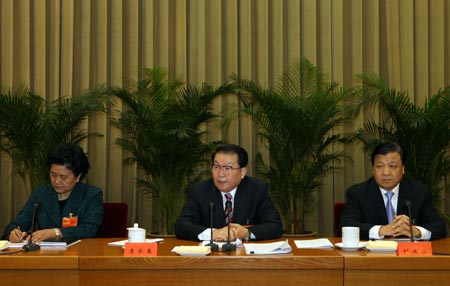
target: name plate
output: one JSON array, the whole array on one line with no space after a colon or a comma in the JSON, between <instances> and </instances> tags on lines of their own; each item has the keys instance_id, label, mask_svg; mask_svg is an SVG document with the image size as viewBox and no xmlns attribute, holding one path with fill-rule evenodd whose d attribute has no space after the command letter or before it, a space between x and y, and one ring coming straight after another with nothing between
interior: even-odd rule
<instances>
[{"instance_id":1,"label":"name plate","mask_svg":"<svg viewBox=\"0 0 450 286\"><path fill-rule=\"evenodd\" d=\"M397 252L397 256L432 256L432 247L431 242L398 242Z\"/></svg>"},{"instance_id":2,"label":"name plate","mask_svg":"<svg viewBox=\"0 0 450 286\"><path fill-rule=\"evenodd\" d=\"M152 243L144 242L126 242L124 248L124 256L157 256L157 249L158 245L157 242L150 242Z\"/></svg>"}]
</instances>

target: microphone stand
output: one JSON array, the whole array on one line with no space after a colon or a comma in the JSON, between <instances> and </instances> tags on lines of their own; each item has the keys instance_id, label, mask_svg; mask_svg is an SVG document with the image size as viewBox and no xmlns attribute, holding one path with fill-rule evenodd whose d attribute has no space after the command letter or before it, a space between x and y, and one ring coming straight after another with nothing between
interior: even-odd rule
<instances>
[{"instance_id":1,"label":"microphone stand","mask_svg":"<svg viewBox=\"0 0 450 286\"><path fill-rule=\"evenodd\" d=\"M230 238L230 225L231 221L230 214L231 216L231 211L230 211L227 216L228 220L228 232L227 241L226 243L222 245L222 251L224 251L228 254L231 254L231 250L232 251L236 249L236 245L231 243Z\"/></svg>"},{"instance_id":2,"label":"microphone stand","mask_svg":"<svg viewBox=\"0 0 450 286\"><path fill-rule=\"evenodd\" d=\"M411 216L412 215L411 210L411 203L408 199L405 204L406 204L408 212L409 219L410 225L410 241L413 242L414 242L413 230L412 223L413 225L413 220Z\"/></svg>"},{"instance_id":3,"label":"microphone stand","mask_svg":"<svg viewBox=\"0 0 450 286\"><path fill-rule=\"evenodd\" d=\"M39 203L35 202L34 205L34 207L32 219L31 232L27 244L23 246L23 251L25 252L39 250L40 248L40 246L32 242L32 235L35 222L35 218L38 206L39 206Z\"/></svg>"},{"instance_id":4,"label":"microphone stand","mask_svg":"<svg viewBox=\"0 0 450 286\"><path fill-rule=\"evenodd\" d=\"M210 237L210 243L206 245L209 246L210 246L212 252L216 252L220 249L219 248L218 244L214 243L213 238L213 215L214 203L212 202L210 202L210 232L211 230Z\"/></svg>"}]
</instances>

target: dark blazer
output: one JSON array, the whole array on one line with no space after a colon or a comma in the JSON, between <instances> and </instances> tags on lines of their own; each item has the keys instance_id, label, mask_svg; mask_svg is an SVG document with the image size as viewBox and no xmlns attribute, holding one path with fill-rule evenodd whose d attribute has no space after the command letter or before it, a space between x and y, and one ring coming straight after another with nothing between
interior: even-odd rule
<instances>
[{"instance_id":1,"label":"dark blazer","mask_svg":"<svg viewBox=\"0 0 450 286\"><path fill-rule=\"evenodd\" d=\"M62 211L61 211L58 199L58 195L50 184L39 187L33 191L26 203L12 222L5 227L4 238L7 239L11 231L19 225L22 231L27 231L31 229L32 218L35 201L39 204L36 214L36 225L41 229L59 228L65 238L85 238L94 237L98 228L102 222L104 213L103 206L103 195L101 189L82 183L77 183L68 198ZM62 227L62 217L68 217L70 213L78 217L78 226L65 228Z\"/></svg>"},{"instance_id":2,"label":"dark blazer","mask_svg":"<svg viewBox=\"0 0 450 286\"><path fill-rule=\"evenodd\" d=\"M375 225L384 225L388 224L385 205L380 190L373 177L362 183L353 186L348 189L346 193L346 206L340 220L340 227L345 226L356 226L360 228L360 238L365 240L369 239L369 230ZM432 233L431 240L446 237L446 226L433 204L431 193L425 185L419 182L403 178L400 183L397 210L397 214L408 214L405 202L409 200L411 203L411 208L412 218L415 225L423 227Z\"/></svg>"},{"instance_id":3,"label":"dark blazer","mask_svg":"<svg viewBox=\"0 0 450 286\"><path fill-rule=\"evenodd\" d=\"M260 180L246 176L241 182L237 188L234 200L233 213L233 223L237 223L243 225L252 225L249 229L255 236L257 240L262 240L278 238L282 236L282 223L278 212L270 196L267 184ZM220 191L216 188L212 179L208 179L192 186L189 190L189 194L187 202L183 208L180 216L175 225L175 233L178 238L192 240L198 240L198 235L206 229L210 227L210 203L214 203L213 218L213 228L221 228L225 226L225 222L222 195Z\"/></svg>"}]
</instances>

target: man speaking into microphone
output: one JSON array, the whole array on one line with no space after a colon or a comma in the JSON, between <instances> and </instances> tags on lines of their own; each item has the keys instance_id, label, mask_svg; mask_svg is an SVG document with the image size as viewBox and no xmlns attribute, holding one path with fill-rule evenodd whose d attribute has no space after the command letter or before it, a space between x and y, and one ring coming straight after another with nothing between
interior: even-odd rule
<instances>
[{"instance_id":1,"label":"man speaking into microphone","mask_svg":"<svg viewBox=\"0 0 450 286\"><path fill-rule=\"evenodd\" d=\"M217 147L211 157L212 165L212 178L198 183L190 187L187 201L175 225L175 233L178 238L192 240L210 240L212 235L212 241L233 241L238 238L244 240L250 239L257 240L262 240L278 238L282 236L282 223L277 209L270 196L267 184L258 179L247 176L248 153L242 147L232 144L224 144Z\"/></svg>"}]
</instances>

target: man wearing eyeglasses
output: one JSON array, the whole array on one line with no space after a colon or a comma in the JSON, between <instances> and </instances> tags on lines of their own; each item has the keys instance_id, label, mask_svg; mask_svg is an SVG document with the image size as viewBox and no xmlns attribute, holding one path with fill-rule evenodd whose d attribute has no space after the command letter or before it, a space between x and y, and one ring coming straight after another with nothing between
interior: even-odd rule
<instances>
[{"instance_id":1,"label":"man wearing eyeglasses","mask_svg":"<svg viewBox=\"0 0 450 286\"><path fill-rule=\"evenodd\" d=\"M260 240L279 238L282 234L282 223L277 209L270 196L267 184L258 179L247 176L248 153L242 147L232 144L224 144L219 146L211 156L212 166L212 178L193 185L189 190L188 199L175 225L175 233L178 238L192 240L211 240L211 207L212 211L213 241L225 241L229 238L227 224L230 223L230 241L238 239L245 240L251 239Z\"/></svg>"}]
</instances>

